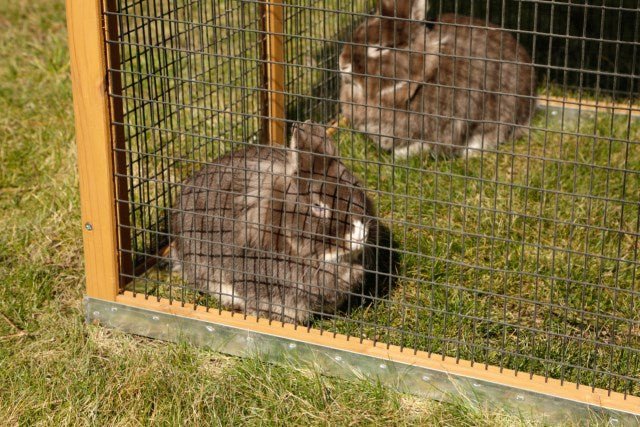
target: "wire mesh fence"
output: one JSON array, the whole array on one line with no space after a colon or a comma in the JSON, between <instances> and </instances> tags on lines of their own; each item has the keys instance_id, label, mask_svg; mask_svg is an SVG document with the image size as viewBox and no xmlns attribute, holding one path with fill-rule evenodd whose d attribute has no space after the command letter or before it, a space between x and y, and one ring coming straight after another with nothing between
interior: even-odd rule
<instances>
[{"instance_id":1,"label":"wire mesh fence","mask_svg":"<svg viewBox=\"0 0 640 427\"><path fill-rule=\"evenodd\" d=\"M265 135L266 56L264 2L251 0L114 0L104 18L113 25L106 42L120 57L109 69L109 78L121 82L109 97L123 108L112 120L124 143L115 145L118 177L127 189L118 196L129 217L118 224L130 241L121 238L121 255L135 266L122 274L126 289L148 296L251 314L400 346L407 351L422 350L640 396L640 290L637 277L640 228L640 106L637 101L639 83L640 1L432 1L422 16L404 13L419 2L391 2L385 18L377 1L316 0L283 3L284 30L285 106L288 147L259 146ZM488 140L491 127L507 129L495 144ZM416 145L407 159L394 147ZM359 126L355 111L365 106L366 118ZM476 151L465 149L475 131ZM364 98L344 95L364 90ZM310 118L320 125L299 125ZM452 18L452 13L476 20ZM358 47L365 58L358 64Z\"/></svg>"}]
</instances>

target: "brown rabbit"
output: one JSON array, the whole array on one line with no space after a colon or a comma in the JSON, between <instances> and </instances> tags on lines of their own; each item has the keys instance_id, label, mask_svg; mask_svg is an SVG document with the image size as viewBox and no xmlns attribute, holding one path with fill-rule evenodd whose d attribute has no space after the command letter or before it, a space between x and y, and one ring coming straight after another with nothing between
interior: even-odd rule
<instances>
[{"instance_id":1,"label":"brown rabbit","mask_svg":"<svg viewBox=\"0 0 640 427\"><path fill-rule=\"evenodd\" d=\"M293 127L289 149L264 146L252 146L232 152L216 160L184 182L172 221L172 257L177 270L181 270L185 279L198 289L211 294L227 308L280 321L305 323L314 313L334 313L351 295L362 296L364 275L376 267L375 263L386 259L378 253L380 228L369 199L358 181L337 156L337 150L321 126L307 122Z\"/></svg>"},{"instance_id":2,"label":"brown rabbit","mask_svg":"<svg viewBox=\"0 0 640 427\"><path fill-rule=\"evenodd\" d=\"M425 21L425 0L381 0L379 16L366 18L355 31L350 43L345 44L339 60L342 80L340 94L342 114L348 118L356 129L368 134L386 150L392 150L400 157L429 151L433 154L456 154L467 151L469 155L479 154L481 149L494 149L499 143L522 135L534 111L536 81L531 59L523 47L506 31L477 19L449 14L442 15L436 23L430 26Z\"/></svg>"}]
</instances>

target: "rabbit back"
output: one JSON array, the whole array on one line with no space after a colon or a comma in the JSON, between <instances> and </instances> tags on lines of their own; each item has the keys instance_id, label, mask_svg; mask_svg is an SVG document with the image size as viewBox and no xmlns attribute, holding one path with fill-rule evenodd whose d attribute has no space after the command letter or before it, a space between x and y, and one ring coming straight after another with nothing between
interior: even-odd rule
<instances>
[{"instance_id":1,"label":"rabbit back","mask_svg":"<svg viewBox=\"0 0 640 427\"><path fill-rule=\"evenodd\" d=\"M499 143L522 135L534 111L536 79L530 56L512 35L497 27L478 19L449 14L443 15L430 34L439 39L441 53L438 59L438 66L431 71L430 79L426 80L421 92L410 101L409 111L423 112L423 127L413 130L419 134L409 135L411 139L441 143L431 146L435 153L454 154L464 148L472 150L469 154L478 154L480 149L494 149Z\"/></svg>"},{"instance_id":2,"label":"rabbit back","mask_svg":"<svg viewBox=\"0 0 640 427\"><path fill-rule=\"evenodd\" d=\"M366 133L386 150L393 150L400 155L411 155L420 150L438 153L455 154L467 147L476 155L479 148L495 148L498 143L521 134L524 126L528 125L535 103L535 76L530 56L511 34L495 26L474 18L445 14L430 28L424 23L398 21L384 17L366 21L354 32L353 45L346 44L340 58L342 81L340 95L342 112L352 123L355 128ZM395 28L394 37L383 34ZM368 43L374 44L365 49L359 47Z\"/></svg>"}]
</instances>

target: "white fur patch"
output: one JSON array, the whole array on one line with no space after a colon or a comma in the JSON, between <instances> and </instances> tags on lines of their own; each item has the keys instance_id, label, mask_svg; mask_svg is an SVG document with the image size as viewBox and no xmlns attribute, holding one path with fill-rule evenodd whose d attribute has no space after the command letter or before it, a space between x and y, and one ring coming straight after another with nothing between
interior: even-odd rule
<instances>
[{"instance_id":1,"label":"white fur patch","mask_svg":"<svg viewBox=\"0 0 640 427\"><path fill-rule=\"evenodd\" d=\"M367 232L365 225L362 221L356 220L353 224L351 232L346 234L345 239L348 242L351 252L360 250L363 246L366 238Z\"/></svg>"},{"instance_id":2,"label":"white fur patch","mask_svg":"<svg viewBox=\"0 0 640 427\"><path fill-rule=\"evenodd\" d=\"M182 263L179 256L179 253L175 246L175 242L170 243L171 272L177 273L181 273L182 271Z\"/></svg>"},{"instance_id":3,"label":"white fur patch","mask_svg":"<svg viewBox=\"0 0 640 427\"><path fill-rule=\"evenodd\" d=\"M411 19L420 21L425 20L426 12L429 8L429 0L418 0L413 3L411 14Z\"/></svg>"},{"instance_id":4,"label":"white fur patch","mask_svg":"<svg viewBox=\"0 0 640 427\"><path fill-rule=\"evenodd\" d=\"M438 51L440 47L446 45L449 41L450 37L449 36L445 36L442 38L435 38L429 41L427 45L426 50L427 52L431 52L433 53Z\"/></svg>"},{"instance_id":5,"label":"white fur patch","mask_svg":"<svg viewBox=\"0 0 640 427\"><path fill-rule=\"evenodd\" d=\"M339 255L338 251L331 251L327 253L324 253L324 261L327 262L333 263L337 262Z\"/></svg>"},{"instance_id":6,"label":"white fur patch","mask_svg":"<svg viewBox=\"0 0 640 427\"><path fill-rule=\"evenodd\" d=\"M478 150L482 149L484 144L485 144L483 134L475 134L468 140L467 147L468 149L477 150Z\"/></svg>"},{"instance_id":7,"label":"white fur patch","mask_svg":"<svg viewBox=\"0 0 640 427\"><path fill-rule=\"evenodd\" d=\"M237 306L244 303L244 299L238 297L234 295L234 288L232 284L224 283L208 282L208 290L214 297L218 297L221 305L229 307L233 305Z\"/></svg>"},{"instance_id":8,"label":"white fur patch","mask_svg":"<svg viewBox=\"0 0 640 427\"><path fill-rule=\"evenodd\" d=\"M338 262L340 257L346 254L356 252L363 248L367 237L367 229L362 221L356 220L353 225L352 231L345 234L344 239L349 249L346 251L340 249L334 250L324 253L323 261L333 263Z\"/></svg>"},{"instance_id":9,"label":"white fur patch","mask_svg":"<svg viewBox=\"0 0 640 427\"><path fill-rule=\"evenodd\" d=\"M366 236L366 230L363 222L361 221L355 221L354 224L354 229L351 234L354 241L359 242L363 242Z\"/></svg>"},{"instance_id":10,"label":"white fur patch","mask_svg":"<svg viewBox=\"0 0 640 427\"><path fill-rule=\"evenodd\" d=\"M469 157L480 157L483 149L489 149L487 150L495 149L497 145L497 141L495 141L490 135L479 133L481 134L476 134L467 140L466 155Z\"/></svg>"},{"instance_id":11,"label":"white fur patch","mask_svg":"<svg viewBox=\"0 0 640 427\"><path fill-rule=\"evenodd\" d=\"M380 48L374 47L368 47L367 50L367 56L370 58L376 58L380 57L381 53Z\"/></svg>"},{"instance_id":12,"label":"white fur patch","mask_svg":"<svg viewBox=\"0 0 640 427\"><path fill-rule=\"evenodd\" d=\"M405 146L393 149L394 154L397 159L406 159L414 155L423 154L429 154L431 150L431 146L428 144L421 141L417 141Z\"/></svg>"}]
</instances>

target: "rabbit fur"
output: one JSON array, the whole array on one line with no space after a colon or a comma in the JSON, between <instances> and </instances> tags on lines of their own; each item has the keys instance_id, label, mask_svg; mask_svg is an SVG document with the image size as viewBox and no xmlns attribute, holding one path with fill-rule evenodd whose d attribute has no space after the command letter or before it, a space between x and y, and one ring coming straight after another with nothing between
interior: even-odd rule
<instances>
[{"instance_id":1,"label":"rabbit fur","mask_svg":"<svg viewBox=\"0 0 640 427\"><path fill-rule=\"evenodd\" d=\"M425 20L425 0L381 0L378 15L367 17L354 31L351 42L345 44L339 58L341 78L340 99L342 113L356 129L367 134L384 149L403 157L419 153L452 155L466 153L477 156L484 149L495 149L499 143L522 135L534 112L536 80L531 58L524 48L508 32L482 20L450 14L443 15L430 26Z\"/></svg>"},{"instance_id":2,"label":"rabbit fur","mask_svg":"<svg viewBox=\"0 0 640 427\"><path fill-rule=\"evenodd\" d=\"M339 159L335 145L321 126L306 122L293 126L289 148L253 145L232 152L219 158L182 183L181 192L172 217L171 233L174 237L170 248L175 270L181 271L186 281L217 299L226 308L283 322L307 323L313 314L335 313L346 301L350 294L363 294L365 274L378 266L374 264L389 258L389 253L376 253L382 230L376 218L372 203L358 180Z\"/></svg>"}]
</instances>

